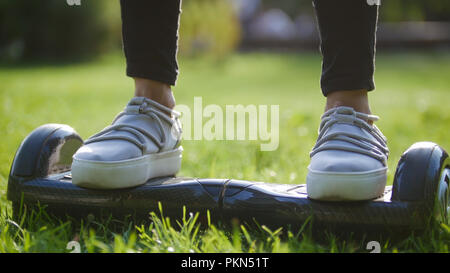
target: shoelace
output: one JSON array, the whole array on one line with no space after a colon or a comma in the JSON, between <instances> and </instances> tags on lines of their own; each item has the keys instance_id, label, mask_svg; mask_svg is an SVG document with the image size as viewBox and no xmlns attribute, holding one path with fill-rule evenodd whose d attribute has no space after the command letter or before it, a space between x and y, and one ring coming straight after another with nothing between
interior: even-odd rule
<instances>
[{"instance_id":1,"label":"shoelace","mask_svg":"<svg viewBox=\"0 0 450 273\"><path fill-rule=\"evenodd\" d=\"M168 108L166 109L152 101L146 98L138 97L131 100L125 109L125 110L118 114L114 120L113 123L121 117L125 115L136 114L141 114L155 121L161 134L161 140L156 136L149 133L143 129L129 124L117 124L108 126L98 133L92 136L87 141L86 139L85 144L107 140L125 140L131 142L141 149L144 154L148 148L144 137L148 138L161 150L164 146L166 144L167 138L162 122L163 120L170 124L171 128L177 123L177 129L181 131L181 127L179 121L180 113ZM113 131L125 131L137 137L137 140L129 136L123 135L104 135ZM174 121L166 115L170 114L174 117Z\"/></svg>"},{"instance_id":2,"label":"shoelace","mask_svg":"<svg viewBox=\"0 0 450 273\"><path fill-rule=\"evenodd\" d=\"M324 112L319 128L319 134L318 139L310 154L311 157L320 151L329 150L339 150L353 152L367 155L380 161L385 165L389 151L386 144L386 138L375 125L370 125L365 121L376 121L380 118L378 116L357 112L349 107L338 107ZM329 128L336 123L344 123L354 125L370 133L377 141L351 132L339 132L327 134L326 133ZM353 144L355 146L348 146L336 144L325 144L331 140L338 140Z\"/></svg>"}]
</instances>

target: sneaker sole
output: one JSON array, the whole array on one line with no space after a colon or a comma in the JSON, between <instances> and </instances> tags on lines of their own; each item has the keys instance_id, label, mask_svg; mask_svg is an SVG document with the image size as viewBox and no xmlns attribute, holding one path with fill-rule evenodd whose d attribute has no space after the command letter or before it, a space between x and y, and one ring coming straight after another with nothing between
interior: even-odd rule
<instances>
[{"instance_id":1,"label":"sneaker sole","mask_svg":"<svg viewBox=\"0 0 450 273\"><path fill-rule=\"evenodd\" d=\"M174 175L181 169L182 150L181 146L176 149L169 151L141 156L138 158L119 161L98 161L82 160L74 158L72 165L72 183L78 186L83 187L97 189L117 189L138 186L144 184L151 178Z\"/></svg>"},{"instance_id":2,"label":"sneaker sole","mask_svg":"<svg viewBox=\"0 0 450 273\"><path fill-rule=\"evenodd\" d=\"M307 177L307 193L309 198L317 200L328 201L358 201L375 199L382 196L386 185L387 177L387 167L381 169L365 172L322 172L309 170Z\"/></svg>"}]
</instances>

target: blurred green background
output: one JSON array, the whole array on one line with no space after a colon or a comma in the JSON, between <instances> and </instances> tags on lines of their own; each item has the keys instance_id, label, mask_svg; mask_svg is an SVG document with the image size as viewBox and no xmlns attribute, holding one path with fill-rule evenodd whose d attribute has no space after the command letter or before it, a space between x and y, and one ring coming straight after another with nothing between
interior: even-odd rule
<instances>
[{"instance_id":1,"label":"blurred green background","mask_svg":"<svg viewBox=\"0 0 450 273\"><path fill-rule=\"evenodd\" d=\"M90 58L121 47L121 28L119 0L81 0L79 6L69 6L65 0L0 0L0 60L4 62L37 61L58 61ZM180 55L196 55L200 53L206 53L221 57L235 50L252 34L247 32L258 20L264 12L274 9L282 13L274 19L273 25L281 24L284 14L293 21L301 15L312 20L313 12L311 1L307 0L183 0L180 34ZM450 1L442 0L397 0L393 1L382 1L380 17L380 22L429 21L441 21L448 22L450 18Z\"/></svg>"}]
</instances>

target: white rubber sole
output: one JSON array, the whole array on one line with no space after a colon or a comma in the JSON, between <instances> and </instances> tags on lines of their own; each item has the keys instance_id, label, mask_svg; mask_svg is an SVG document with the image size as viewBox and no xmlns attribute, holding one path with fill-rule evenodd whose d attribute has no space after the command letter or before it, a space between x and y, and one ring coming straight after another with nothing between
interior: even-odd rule
<instances>
[{"instance_id":1,"label":"white rubber sole","mask_svg":"<svg viewBox=\"0 0 450 273\"><path fill-rule=\"evenodd\" d=\"M72 164L72 183L78 186L83 187L97 189L116 189L132 187L144 184L151 178L174 175L181 169L182 150L181 146L176 149L169 151L146 155L133 159L118 161L110 161L106 162L98 161L82 160L74 158Z\"/></svg>"},{"instance_id":2,"label":"white rubber sole","mask_svg":"<svg viewBox=\"0 0 450 273\"><path fill-rule=\"evenodd\" d=\"M383 193L386 185L387 177L387 167L385 168L364 172L326 172L314 171L308 168L307 180L307 193L309 198L318 200L329 201L357 201L374 199L380 197Z\"/></svg>"}]
</instances>

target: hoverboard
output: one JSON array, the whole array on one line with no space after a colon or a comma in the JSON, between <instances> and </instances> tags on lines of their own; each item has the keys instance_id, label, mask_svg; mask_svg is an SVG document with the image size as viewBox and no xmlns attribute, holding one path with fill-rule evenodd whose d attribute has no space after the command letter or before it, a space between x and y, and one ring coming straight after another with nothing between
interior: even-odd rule
<instances>
[{"instance_id":1,"label":"hoverboard","mask_svg":"<svg viewBox=\"0 0 450 273\"><path fill-rule=\"evenodd\" d=\"M139 219L148 219L151 211L158 211L161 202L165 216L181 217L184 207L190 212L198 212L204 216L208 210L213 221L228 221L235 218L245 222L255 222L272 227L286 226L299 227L310 220L319 226L369 230L422 230L432 221L446 221L449 213L449 198L450 162L447 152L436 144L429 142L417 142L405 151L398 164L392 186L387 186L383 196L369 201L347 202L328 202L311 200L307 197L305 184L293 185L245 181L230 179L207 179L176 177L163 177L151 179L145 184L137 187L117 190L97 190L82 188L72 184L70 171L72 156L83 143L82 139L70 126L58 124L47 124L37 128L24 139L16 153L9 176L7 196L12 203L13 215L17 216L25 209L31 209L37 204L44 206L47 212L59 216L84 217L88 215L109 214L118 217L129 215Z\"/></svg>"}]
</instances>

